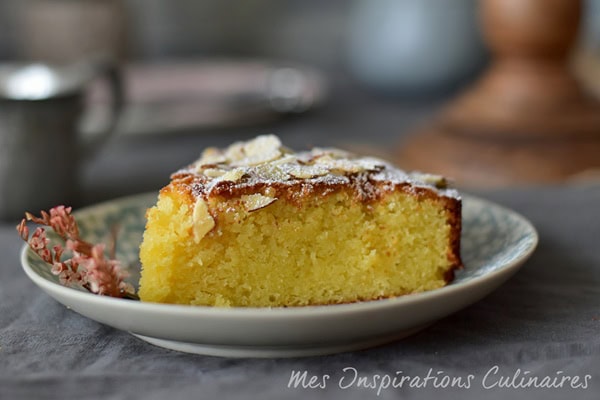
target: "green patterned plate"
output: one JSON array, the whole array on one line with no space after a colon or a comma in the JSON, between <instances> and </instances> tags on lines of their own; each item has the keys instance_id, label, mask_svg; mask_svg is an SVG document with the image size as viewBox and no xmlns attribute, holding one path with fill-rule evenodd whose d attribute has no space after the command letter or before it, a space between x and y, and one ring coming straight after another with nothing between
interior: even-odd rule
<instances>
[{"instance_id":1,"label":"green patterned plate","mask_svg":"<svg viewBox=\"0 0 600 400\"><path fill-rule=\"evenodd\" d=\"M334 353L371 347L407 336L458 310L479 300L494 290L515 273L535 249L538 239L535 229L526 219L512 211L484 200L465 195L463 202L462 256L466 268L458 272L454 281L446 287L422 293L375 301L339 305L290 308L225 308L147 303L95 295L82 290L61 286L46 264L24 245L22 252L22 266L30 279L59 302L84 316L113 327L128 331L140 338L156 345L181 351L211 355L237 357L292 357ZM75 213L84 238L92 242L102 242L107 240L111 228L116 224L120 227L116 256L125 264L130 266L130 282L136 286L139 275L138 250L145 222L145 210L156 201L156 193L119 199L83 209Z\"/></svg>"}]
</instances>

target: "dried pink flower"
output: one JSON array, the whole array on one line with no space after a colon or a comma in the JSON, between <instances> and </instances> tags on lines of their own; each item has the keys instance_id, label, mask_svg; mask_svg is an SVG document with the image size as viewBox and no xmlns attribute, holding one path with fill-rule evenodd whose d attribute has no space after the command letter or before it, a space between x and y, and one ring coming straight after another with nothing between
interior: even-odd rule
<instances>
[{"instance_id":1,"label":"dried pink flower","mask_svg":"<svg viewBox=\"0 0 600 400\"><path fill-rule=\"evenodd\" d=\"M121 269L120 264L117 260L111 259L107 259L104 254L105 244L99 244L91 247L90 255L84 255L75 250L73 260L85 269L87 278L90 285L90 290L95 293L112 296L121 292L121 284L127 276L125 272ZM70 247L74 249L78 248L71 242Z\"/></svg>"},{"instance_id":2,"label":"dried pink flower","mask_svg":"<svg viewBox=\"0 0 600 400\"><path fill-rule=\"evenodd\" d=\"M48 212L42 211L40 218L26 212L26 219L23 219L17 227L20 237L29 244L30 248L51 266L52 273L58 276L61 284L68 286L81 286L93 293L115 297L121 297L136 298L135 291L132 285L124 281L127 275L117 260L105 257L103 244L94 245L80 238L78 225L71 213L71 207L59 206L53 208ZM47 237L44 228L38 226L30 238L28 228L26 224L27 219L40 225L48 226L65 241L66 248L60 245L53 246L51 251L48 247L50 241ZM61 259L66 250L72 253L72 257L63 261Z\"/></svg>"},{"instance_id":3,"label":"dried pink flower","mask_svg":"<svg viewBox=\"0 0 600 400\"><path fill-rule=\"evenodd\" d=\"M54 262L52 265L52 267L51 272L55 275L59 275L64 271L68 270L68 268L64 263L58 262Z\"/></svg>"},{"instance_id":4,"label":"dried pink flower","mask_svg":"<svg viewBox=\"0 0 600 400\"><path fill-rule=\"evenodd\" d=\"M30 246L34 251L38 251L46 248L47 244L49 243L49 239L47 239L44 228L38 227L34 232L29 241Z\"/></svg>"},{"instance_id":5,"label":"dried pink flower","mask_svg":"<svg viewBox=\"0 0 600 400\"><path fill-rule=\"evenodd\" d=\"M25 212L26 219L35 223L51 227L55 233L59 235L64 240L68 239L79 240L79 230L75 218L71 215L72 208L61 205L51 209L50 212L41 211L41 217L36 217L30 213Z\"/></svg>"},{"instance_id":6,"label":"dried pink flower","mask_svg":"<svg viewBox=\"0 0 600 400\"><path fill-rule=\"evenodd\" d=\"M92 248L92 244L81 240L75 240L67 239L66 242L66 248L74 253L79 253L87 255L91 255Z\"/></svg>"},{"instance_id":7,"label":"dried pink flower","mask_svg":"<svg viewBox=\"0 0 600 400\"><path fill-rule=\"evenodd\" d=\"M60 260L64 251L64 249L63 247L59 245L55 245L53 248L54 254L54 262L60 262Z\"/></svg>"},{"instance_id":8,"label":"dried pink flower","mask_svg":"<svg viewBox=\"0 0 600 400\"><path fill-rule=\"evenodd\" d=\"M29 230L26 224L26 220L24 218L17 227L17 231L18 231L20 236L24 241L28 241L29 234Z\"/></svg>"},{"instance_id":9,"label":"dried pink flower","mask_svg":"<svg viewBox=\"0 0 600 400\"><path fill-rule=\"evenodd\" d=\"M57 234L64 238L69 238L74 240L79 239L79 229L74 217L71 214L72 207L59 206L50 210L50 225Z\"/></svg>"}]
</instances>

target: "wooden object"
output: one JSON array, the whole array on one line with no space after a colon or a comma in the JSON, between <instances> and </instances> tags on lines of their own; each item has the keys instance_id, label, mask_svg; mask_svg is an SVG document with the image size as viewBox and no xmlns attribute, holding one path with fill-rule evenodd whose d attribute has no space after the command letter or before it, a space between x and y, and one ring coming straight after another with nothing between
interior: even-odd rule
<instances>
[{"instance_id":1,"label":"wooden object","mask_svg":"<svg viewBox=\"0 0 600 400\"><path fill-rule=\"evenodd\" d=\"M600 105L586 94L570 71L569 57L578 32L582 5L580 0L480 0L480 15L485 37L494 57L491 66L473 86L447 106L433 123L409 139L400 149L397 162L407 168L426 170L452 176L463 186L494 186L561 181L600 170Z\"/></svg>"}]
</instances>

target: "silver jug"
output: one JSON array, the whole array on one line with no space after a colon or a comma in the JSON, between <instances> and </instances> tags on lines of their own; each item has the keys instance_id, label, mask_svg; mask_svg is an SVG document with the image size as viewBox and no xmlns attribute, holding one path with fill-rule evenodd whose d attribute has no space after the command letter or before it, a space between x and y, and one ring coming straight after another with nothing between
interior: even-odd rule
<instances>
[{"instance_id":1,"label":"silver jug","mask_svg":"<svg viewBox=\"0 0 600 400\"><path fill-rule=\"evenodd\" d=\"M75 201L78 190L78 177L84 160L92 156L115 129L124 99L121 77L118 68L109 63L89 62L60 67L41 64L0 64L0 219L18 219L26 210L36 214L42 209ZM97 79L102 79L107 85L111 94L111 114L106 127L101 131L85 135L81 131L80 124L84 111L84 100L91 83Z\"/></svg>"}]
</instances>

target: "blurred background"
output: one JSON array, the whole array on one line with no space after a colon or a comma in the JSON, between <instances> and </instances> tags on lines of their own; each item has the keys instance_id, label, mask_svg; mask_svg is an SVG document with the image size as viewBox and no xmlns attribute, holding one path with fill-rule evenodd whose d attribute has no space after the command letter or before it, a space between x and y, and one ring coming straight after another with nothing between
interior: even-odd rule
<instances>
[{"instance_id":1,"label":"blurred background","mask_svg":"<svg viewBox=\"0 0 600 400\"><path fill-rule=\"evenodd\" d=\"M249 0L235 3L211 0L0 0L0 64L10 65L34 62L54 66L70 66L99 60L118 68L124 91L124 106L119 110L113 136L98 144L95 152L70 162L79 172L68 184L76 188L70 200L80 205L122 195L157 189L167 182L171 172L195 159L206 145L221 146L262 133L277 133L288 146L301 150L314 145L332 145L389 158L403 165L405 140L436 121L441 111L480 78L496 55L485 40L480 15L481 0L326 0ZM600 96L600 0L583 0L576 41L569 47L568 66L592 100ZM111 98L102 79L81 80L91 88L84 98L85 108L75 129L90 132L104 129L111 114ZM8 118L0 112L1 151L0 174L18 176L25 167L11 168L14 164L33 162L37 151L31 141L12 151L9 135L24 135L7 130ZM457 166L432 165L433 172L451 172L460 185L484 186L487 181L503 185L524 183L508 179L463 178ZM559 181L565 176L532 178L530 183ZM15 182L0 177L1 190L6 193ZM420 151L417 158L440 158ZM52 166L46 163L45 173L52 174ZM497 167L498 159L489 162Z\"/></svg>"},{"instance_id":2,"label":"blurred background","mask_svg":"<svg viewBox=\"0 0 600 400\"><path fill-rule=\"evenodd\" d=\"M470 35L477 36L473 0L454 0L447 6L440 0L410 1L378 1L374 7L367 1L357 2L338 0L324 2L313 0L251 0L236 4L214 0L176 0L0 0L2 31L0 39L0 54L3 59L45 58L52 61L64 62L100 52L128 61L154 62L169 59L182 59L221 56L263 57L301 61L334 71L347 66L348 56L346 52L350 40L356 41L360 29L369 29L367 41L378 35L389 40L399 36L403 31L412 31L412 36L403 39L408 42L421 37L415 29L432 21L444 22L446 13L454 13L460 21L448 21L456 27L431 27L435 29L459 30L464 23ZM380 17L388 14L389 25L380 32L374 32L379 24L377 12ZM418 47L418 43L408 43L397 47ZM468 46L480 39L468 37ZM378 47L391 46L383 41ZM366 48L362 51L378 51Z\"/></svg>"}]
</instances>

